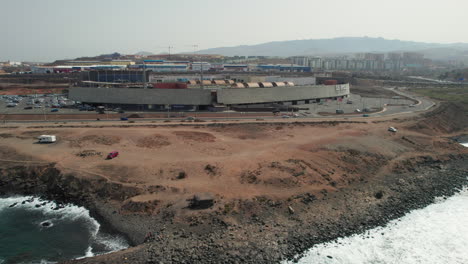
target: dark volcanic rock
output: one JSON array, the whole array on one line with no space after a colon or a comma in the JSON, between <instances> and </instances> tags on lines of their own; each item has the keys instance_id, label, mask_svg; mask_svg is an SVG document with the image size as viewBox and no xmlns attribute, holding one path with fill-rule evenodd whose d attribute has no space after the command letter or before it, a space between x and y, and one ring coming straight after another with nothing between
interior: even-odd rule
<instances>
[{"instance_id":1,"label":"dark volcanic rock","mask_svg":"<svg viewBox=\"0 0 468 264\"><path fill-rule=\"evenodd\" d=\"M377 199L382 199L383 195L384 195L383 191L379 191L375 193L374 197Z\"/></svg>"},{"instance_id":2,"label":"dark volcanic rock","mask_svg":"<svg viewBox=\"0 0 468 264\"><path fill-rule=\"evenodd\" d=\"M193 209L206 209L212 207L214 204L214 195L210 193L197 193L191 198L187 200L188 202L188 208Z\"/></svg>"},{"instance_id":3,"label":"dark volcanic rock","mask_svg":"<svg viewBox=\"0 0 468 264\"><path fill-rule=\"evenodd\" d=\"M130 202L129 198L140 194L140 189L110 182L100 179L85 179L63 174L52 166L0 166L0 193L11 194L43 195L46 199L58 201L57 210L61 207L60 202L70 202L87 207L104 228L113 228L122 232L135 244L146 243L126 251L85 259L69 261L65 263L265 263L276 263L286 259L293 259L315 244L362 232L402 216L410 210L423 207L433 202L434 197L451 195L467 183L468 155L453 155L412 160L396 173L367 178L335 191L323 191L315 196L306 194L285 199L255 199L237 200L228 205L222 198L209 193L194 194L189 200L187 208L208 210L176 210L166 205ZM294 209L294 214L288 213L288 206Z\"/></svg>"},{"instance_id":4,"label":"dark volcanic rock","mask_svg":"<svg viewBox=\"0 0 468 264\"><path fill-rule=\"evenodd\" d=\"M45 221L41 223L41 226L45 227L49 227L53 224L51 222Z\"/></svg>"}]
</instances>

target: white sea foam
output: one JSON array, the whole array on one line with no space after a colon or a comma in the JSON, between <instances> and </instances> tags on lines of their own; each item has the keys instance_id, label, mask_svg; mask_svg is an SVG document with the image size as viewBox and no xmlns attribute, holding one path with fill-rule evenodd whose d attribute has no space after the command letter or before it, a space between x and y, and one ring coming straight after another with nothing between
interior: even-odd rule
<instances>
[{"instance_id":1,"label":"white sea foam","mask_svg":"<svg viewBox=\"0 0 468 264\"><path fill-rule=\"evenodd\" d=\"M99 233L96 238L96 242L100 243L106 246L107 249L111 252L113 252L125 249L129 247L129 245L127 241L122 237L108 234Z\"/></svg>"},{"instance_id":2,"label":"white sea foam","mask_svg":"<svg viewBox=\"0 0 468 264\"><path fill-rule=\"evenodd\" d=\"M468 147L468 143L462 143L460 144L466 147Z\"/></svg>"},{"instance_id":3,"label":"white sea foam","mask_svg":"<svg viewBox=\"0 0 468 264\"><path fill-rule=\"evenodd\" d=\"M86 208L70 204L67 205L63 208L57 210L53 210L59 205L56 203L51 201L47 201L39 200L39 198L31 196L16 196L14 197L0 198L0 211L3 210L16 203L15 207L20 208L24 210L39 210L47 217L58 220L63 219L70 220L85 219L89 224L89 229L93 236L96 236L99 230L100 225L95 219L91 217L89 212ZM32 200L33 198L33 202L26 202L22 204L23 201ZM42 205L45 201L46 205ZM35 207L39 205L41 207Z\"/></svg>"},{"instance_id":4,"label":"white sea foam","mask_svg":"<svg viewBox=\"0 0 468 264\"><path fill-rule=\"evenodd\" d=\"M43 259L43 260L31 262L25 263L26 262L21 262L18 264L55 264L59 262L50 261L46 260ZM0 263L1 264L1 261Z\"/></svg>"},{"instance_id":5,"label":"white sea foam","mask_svg":"<svg viewBox=\"0 0 468 264\"><path fill-rule=\"evenodd\" d=\"M86 257L90 257L94 256L93 251L92 253L92 248L93 247L89 246L86 251L85 256Z\"/></svg>"},{"instance_id":6,"label":"white sea foam","mask_svg":"<svg viewBox=\"0 0 468 264\"><path fill-rule=\"evenodd\" d=\"M40 264L55 264L58 262L54 262L46 260L42 260L41 259Z\"/></svg>"},{"instance_id":7,"label":"white sea foam","mask_svg":"<svg viewBox=\"0 0 468 264\"><path fill-rule=\"evenodd\" d=\"M48 221L54 224L64 220L74 221L79 219L84 220L88 223L88 228L93 240L98 243L105 245L106 249L106 253L108 253L124 249L129 247L129 245L123 237L110 235L99 232L100 228L100 224L95 219L91 217L89 212L86 208L70 204L58 210L53 210L59 205L54 202L38 200L39 198L31 196L16 196L10 197L0 198L0 212L11 207L9 206L16 204L13 208L20 208L24 210L34 210L39 211L49 219ZM82 258L94 256L93 249L90 245L86 251L84 256ZM0 259L0 264L4 261ZM36 205L41 205L40 207L36 207ZM49 262L41 262L42 263L51 263ZM26 201L24 205L22 201ZM46 205L42 205L45 201ZM38 222L39 226L42 223Z\"/></svg>"},{"instance_id":8,"label":"white sea foam","mask_svg":"<svg viewBox=\"0 0 468 264\"><path fill-rule=\"evenodd\" d=\"M468 263L468 218L468 190L464 189L461 193L446 199L437 199L435 203L422 209L412 211L400 219L392 221L385 227L376 228L360 235L355 235L332 242L317 245L310 249L298 263L352 263L360 264L365 263L410 263L432 263L436 264Z\"/></svg>"}]
</instances>

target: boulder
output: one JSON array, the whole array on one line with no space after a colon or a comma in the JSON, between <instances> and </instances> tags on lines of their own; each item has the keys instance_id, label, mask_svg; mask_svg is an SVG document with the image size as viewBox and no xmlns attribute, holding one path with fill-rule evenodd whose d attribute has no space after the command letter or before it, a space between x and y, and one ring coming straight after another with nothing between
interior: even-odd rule
<instances>
[{"instance_id":1,"label":"boulder","mask_svg":"<svg viewBox=\"0 0 468 264\"><path fill-rule=\"evenodd\" d=\"M212 207L214 204L214 195L210 193L196 193L192 198L188 199L187 198L188 204L188 208L193 209L206 209Z\"/></svg>"}]
</instances>

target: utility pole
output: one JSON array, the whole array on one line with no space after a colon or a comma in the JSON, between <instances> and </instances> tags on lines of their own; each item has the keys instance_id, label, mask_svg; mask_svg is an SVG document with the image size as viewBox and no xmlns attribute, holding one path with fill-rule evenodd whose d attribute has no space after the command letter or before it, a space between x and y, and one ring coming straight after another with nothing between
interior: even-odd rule
<instances>
[{"instance_id":1,"label":"utility pole","mask_svg":"<svg viewBox=\"0 0 468 264\"><path fill-rule=\"evenodd\" d=\"M42 107L43 111L44 120L46 120L45 107Z\"/></svg>"},{"instance_id":2,"label":"utility pole","mask_svg":"<svg viewBox=\"0 0 468 264\"><path fill-rule=\"evenodd\" d=\"M195 58L196 50L198 47L198 45L196 44L192 45L189 46L193 47L192 63L192 65L195 61Z\"/></svg>"},{"instance_id":3,"label":"utility pole","mask_svg":"<svg viewBox=\"0 0 468 264\"><path fill-rule=\"evenodd\" d=\"M201 61L200 64L200 73L201 85L201 89L205 88L204 87L203 84L203 65Z\"/></svg>"},{"instance_id":4,"label":"utility pole","mask_svg":"<svg viewBox=\"0 0 468 264\"><path fill-rule=\"evenodd\" d=\"M195 44L191 46L194 48L193 57L195 57L196 49L199 47L197 46L199 45Z\"/></svg>"},{"instance_id":5,"label":"utility pole","mask_svg":"<svg viewBox=\"0 0 468 264\"><path fill-rule=\"evenodd\" d=\"M146 89L146 67L144 59L143 62L143 88Z\"/></svg>"},{"instance_id":6,"label":"utility pole","mask_svg":"<svg viewBox=\"0 0 468 264\"><path fill-rule=\"evenodd\" d=\"M167 48L168 50L168 59L170 59L171 53L171 49L175 47L168 45L170 46L159 46L156 48Z\"/></svg>"},{"instance_id":7,"label":"utility pole","mask_svg":"<svg viewBox=\"0 0 468 264\"><path fill-rule=\"evenodd\" d=\"M204 88L203 83L203 64L201 60L200 61L200 81L201 89L203 89ZM198 48L198 45L193 45L194 49L194 55L195 53L195 49Z\"/></svg>"},{"instance_id":8,"label":"utility pole","mask_svg":"<svg viewBox=\"0 0 468 264\"><path fill-rule=\"evenodd\" d=\"M170 60L171 52L171 48L174 48L172 46L168 46L168 57Z\"/></svg>"}]
</instances>

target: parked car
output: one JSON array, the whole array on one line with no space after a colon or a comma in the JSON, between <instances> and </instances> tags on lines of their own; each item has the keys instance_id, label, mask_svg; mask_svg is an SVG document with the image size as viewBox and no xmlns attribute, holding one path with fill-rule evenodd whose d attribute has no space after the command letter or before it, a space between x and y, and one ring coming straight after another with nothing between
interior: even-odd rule
<instances>
[{"instance_id":1,"label":"parked car","mask_svg":"<svg viewBox=\"0 0 468 264\"><path fill-rule=\"evenodd\" d=\"M103 106L98 106L96 110L99 114L104 114L105 112L105 107Z\"/></svg>"},{"instance_id":2,"label":"parked car","mask_svg":"<svg viewBox=\"0 0 468 264\"><path fill-rule=\"evenodd\" d=\"M111 152L107 155L107 159L111 159L116 158L119 154L119 152L117 151L113 151Z\"/></svg>"},{"instance_id":3,"label":"parked car","mask_svg":"<svg viewBox=\"0 0 468 264\"><path fill-rule=\"evenodd\" d=\"M414 106L416 105L413 104L409 105L409 107L416 107Z\"/></svg>"},{"instance_id":4,"label":"parked car","mask_svg":"<svg viewBox=\"0 0 468 264\"><path fill-rule=\"evenodd\" d=\"M355 112L359 113L363 112L359 109L356 109Z\"/></svg>"},{"instance_id":5,"label":"parked car","mask_svg":"<svg viewBox=\"0 0 468 264\"><path fill-rule=\"evenodd\" d=\"M123 121L127 121L129 119L125 117L121 117L120 120Z\"/></svg>"},{"instance_id":6,"label":"parked car","mask_svg":"<svg viewBox=\"0 0 468 264\"><path fill-rule=\"evenodd\" d=\"M282 118L290 118L290 116L288 115L282 115Z\"/></svg>"},{"instance_id":7,"label":"parked car","mask_svg":"<svg viewBox=\"0 0 468 264\"><path fill-rule=\"evenodd\" d=\"M389 127L388 130L388 131L393 132L397 132L397 129L393 127Z\"/></svg>"},{"instance_id":8,"label":"parked car","mask_svg":"<svg viewBox=\"0 0 468 264\"><path fill-rule=\"evenodd\" d=\"M58 112L60 110L56 108L53 109L51 109L51 112Z\"/></svg>"},{"instance_id":9,"label":"parked car","mask_svg":"<svg viewBox=\"0 0 468 264\"><path fill-rule=\"evenodd\" d=\"M27 106L23 108L26 110L30 109L34 109L33 108L32 106Z\"/></svg>"},{"instance_id":10,"label":"parked car","mask_svg":"<svg viewBox=\"0 0 468 264\"><path fill-rule=\"evenodd\" d=\"M189 121L193 121L196 119L194 117L190 116L185 119Z\"/></svg>"},{"instance_id":11,"label":"parked car","mask_svg":"<svg viewBox=\"0 0 468 264\"><path fill-rule=\"evenodd\" d=\"M363 114L363 117L369 117L369 115L367 114Z\"/></svg>"},{"instance_id":12,"label":"parked car","mask_svg":"<svg viewBox=\"0 0 468 264\"><path fill-rule=\"evenodd\" d=\"M349 100L345 103L349 104L353 104L353 101L351 100Z\"/></svg>"}]
</instances>

